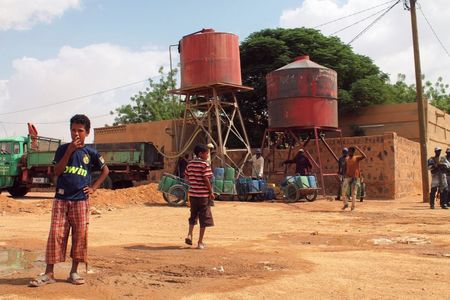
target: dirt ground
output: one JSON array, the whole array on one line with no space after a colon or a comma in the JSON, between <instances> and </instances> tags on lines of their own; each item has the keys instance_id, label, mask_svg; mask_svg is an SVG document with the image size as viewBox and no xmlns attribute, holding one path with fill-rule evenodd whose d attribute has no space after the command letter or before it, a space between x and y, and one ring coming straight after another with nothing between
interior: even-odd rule
<instances>
[{"instance_id":1,"label":"dirt ground","mask_svg":"<svg viewBox=\"0 0 450 300\"><path fill-rule=\"evenodd\" d=\"M57 283L37 288L27 288L27 282L45 269L43 258L48 231L52 197L52 193L32 193L15 201L6 193L0 194L0 299L309 299L445 299L449 299L450 258L449 211L440 209L432 210L417 197L393 201L369 200L357 204L356 211L341 211L342 202L319 199L312 203L252 202L217 201L213 209L216 226L207 230L204 250L198 250L183 244L187 228L188 209L167 206L153 184L115 191L99 191L91 200L91 213L89 239L89 266L87 274L83 264L79 273L87 279L86 285L76 286L66 283L71 261L55 265Z\"/></svg>"}]
</instances>

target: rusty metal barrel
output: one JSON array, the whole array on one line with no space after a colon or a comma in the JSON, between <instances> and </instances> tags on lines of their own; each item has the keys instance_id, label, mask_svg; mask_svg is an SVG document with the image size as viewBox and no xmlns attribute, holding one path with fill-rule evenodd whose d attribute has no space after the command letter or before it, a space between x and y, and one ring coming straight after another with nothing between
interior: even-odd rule
<instances>
[{"instance_id":1,"label":"rusty metal barrel","mask_svg":"<svg viewBox=\"0 0 450 300\"><path fill-rule=\"evenodd\" d=\"M269 73L266 77L267 87L267 98L269 121L269 128L277 128L300 127L308 128L317 127L338 128L337 85L337 73L333 70L320 65L309 60L309 56L302 56L297 58L294 62Z\"/></svg>"},{"instance_id":2,"label":"rusty metal barrel","mask_svg":"<svg viewBox=\"0 0 450 300\"><path fill-rule=\"evenodd\" d=\"M238 36L230 33L216 32L212 29L204 29L200 31L183 37L180 41L179 45L181 69L181 89L186 89L207 86L218 83L238 85L242 85Z\"/></svg>"}]
</instances>

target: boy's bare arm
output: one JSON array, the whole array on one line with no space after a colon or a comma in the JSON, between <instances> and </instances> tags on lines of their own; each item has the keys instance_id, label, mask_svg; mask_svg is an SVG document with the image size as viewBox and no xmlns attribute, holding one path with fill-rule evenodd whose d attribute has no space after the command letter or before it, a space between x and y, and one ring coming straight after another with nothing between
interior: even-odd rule
<instances>
[{"instance_id":1,"label":"boy's bare arm","mask_svg":"<svg viewBox=\"0 0 450 300\"><path fill-rule=\"evenodd\" d=\"M355 148L360 152L363 157L363 159L367 158L367 156L359 147L355 145Z\"/></svg>"},{"instance_id":2,"label":"boy's bare arm","mask_svg":"<svg viewBox=\"0 0 450 300\"><path fill-rule=\"evenodd\" d=\"M103 182L105 180L109 173L109 169L107 165L104 165L101 171L101 173L98 179L92 184L92 188L94 191L99 188L99 187Z\"/></svg>"},{"instance_id":3,"label":"boy's bare arm","mask_svg":"<svg viewBox=\"0 0 450 300\"><path fill-rule=\"evenodd\" d=\"M66 151L61 159L57 164L56 162L54 169L57 176L61 175L64 171L72 154L76 149L81 148L83 147L79 141L79 139L76 140L69 144L69 145L66 150Z\"/></svg>"},{"instance_id":4,"label":"boy's bare arm","mask_svg":"<svg viewBox=\"0 0 450 300\"><path fill-rule=\"evenodd\" d=\"M107 165L104 165L104 166L101 171L101 173L98 179L93 183L91 187L86 187L84 188L84 192L87 194L91 194L95 192L100 186L109 174L109 169Z\"/></svg>"},{"instance_id":5,"label":"boy's bare arm","mask_svg":"<svg viewBox=\"0 0 450 300\"><path fill-rule=\"evenodd\" d=\"M209 195L210 199L214 199L215 196L214 195L213 189L210 181L209 178L205 177L204 180L205 183L208 189L209 193Z\"/></svg>"}]
</instances>

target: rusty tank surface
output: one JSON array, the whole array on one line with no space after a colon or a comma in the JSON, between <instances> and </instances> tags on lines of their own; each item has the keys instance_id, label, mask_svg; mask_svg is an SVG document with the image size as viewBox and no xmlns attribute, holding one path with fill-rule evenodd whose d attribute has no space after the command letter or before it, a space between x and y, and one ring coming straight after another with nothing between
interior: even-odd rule
<instances>
[{"instance_id":1,"label":"rusty tank surface","mask_svg":"<svg viewBox=\"0 0 450 300\"><path fill-rule=\"evenodd\" d=\"M269 128L307 127L319 127L338 128L337 83L337 73L333 70L320 65L309 60L309 56L301 56L291 63L266 75L269 124Z\"/></svg>"},{"instance_id":2,"label":"rusty tank surface","mask_svg":"<svg viewBox=\"0 0 450 300\"><path fill-rule=\"evenodd\" d=\"M179 45L181 69L181 89L187 89L195 87L204 86L220 83L238 85L242 85L238 36L230 33L216 32L212 29L203 29L201 31L185 36L180 40Z\"/></svg>"}]
</instances>

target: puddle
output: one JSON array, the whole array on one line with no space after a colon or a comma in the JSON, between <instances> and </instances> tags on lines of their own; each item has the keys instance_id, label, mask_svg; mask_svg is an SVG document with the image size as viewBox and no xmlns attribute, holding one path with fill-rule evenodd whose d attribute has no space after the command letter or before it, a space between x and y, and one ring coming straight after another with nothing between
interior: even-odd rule
<instances>
[{"instance_id":1,"label":"puddle","mask_svg":"<svg viewBox=\"0 0 450 300\"><path fill-rule=\"evenodd\" d=\"M37 256L39 255L28 250L13 248L9 249L0 249L0 275L5 275L10 274L16 271L29 269L35 267L40 267L45 266L44 260L43 256Z\"/></svg>"}]
</instances>

